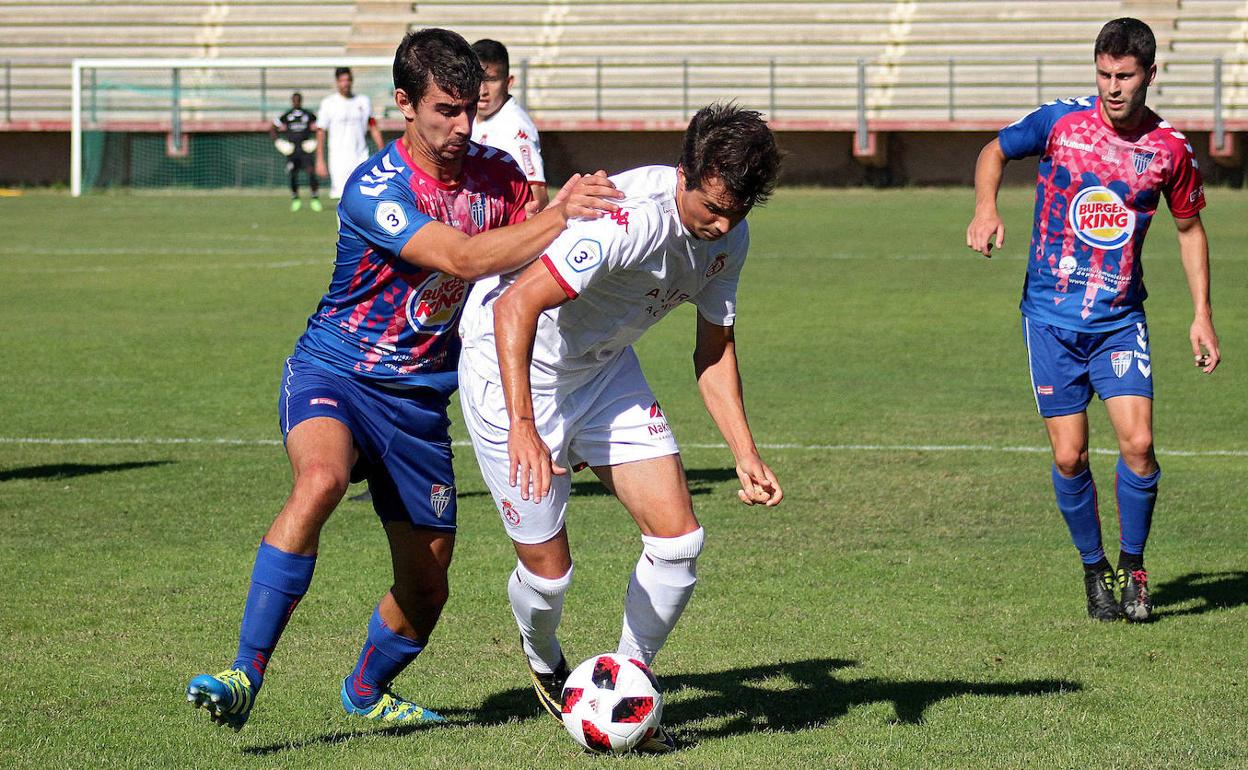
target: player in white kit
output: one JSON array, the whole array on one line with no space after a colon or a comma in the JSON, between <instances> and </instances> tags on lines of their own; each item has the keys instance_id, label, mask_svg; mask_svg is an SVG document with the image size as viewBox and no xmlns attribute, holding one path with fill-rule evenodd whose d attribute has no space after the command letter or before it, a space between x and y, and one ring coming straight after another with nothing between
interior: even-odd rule
<instances>
[{"instance_id":1,"label":"player in white kit","mask_svg":"<svg viewBox=\"0 0 1248 770\"><path fill-rule=\"evenodd\" d=\"M323 178L328 175L331 182L330 198L340 199L345 185L352 172L370 156L365 135L369 134L378 150L384 146L381 133L372 114L371 101L367 95L353 93L353 76L350 68L340 67L335 70L336 92L324 98L319 107L317 125L316 174ZM328 163L326 163L326 149L328 145Z\"/></svg>"},{"instance_id":2,"label":"player in white kit","mask_svg":"<svg viewBox=\"0 0 1248 770\"><path fill-rule=\"evenodd\" d=\"M509 93L515 77L509 73L509 56L505 45L494 40L482 39L471 45L482 65L484 73L476 119L473 126L472 140L502 150L510 155L528 179L533 197L531 214L544 208L549 200L538 131L530 116Z\"/></svg>"},{"instance_id":3,"label":"player in white kit","mask_svg":"<svg viewBox=\"0 0 1248 770\"><path fill-rule=\"evenodd\" d=\"M650 664L681 615L696 583L695 564L705 537L693 510L677 445L664 415L643 374L631 344L683 301L695 302L698 312L694 365L703 401L735 457L742 503L774 506L783 499L780 485L759 454L746 418L734 344L736 288L750 238L744 216L771 194L780 163L772 134L758 112L716 104L697 112L686 132L679 167L645 166L611 178L626 195L617 213L597 221L575 222L528 268L474 288L463 314L460 391L465 419L479 463L519 559L507 589L540 702L558 719L568 668L556 633L573 570L564 518L571 485L566 469L589 466L635 518L642 534L642 552L628 586L619 652ZM651 751L670 750L673 741L661 730L642 744Z\"/></svg>"}]
</instances>

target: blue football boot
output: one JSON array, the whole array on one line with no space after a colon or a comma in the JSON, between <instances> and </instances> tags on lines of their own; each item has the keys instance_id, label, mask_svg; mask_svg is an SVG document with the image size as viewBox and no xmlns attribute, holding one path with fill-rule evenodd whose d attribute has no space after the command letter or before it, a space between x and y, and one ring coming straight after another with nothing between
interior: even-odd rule
<instances>
[{"instance_id":1,"label":"blue football boot","mask_svg":"<svg viewBox=\"0 0 1248 770\"><path fill-rule=\"evenodd\" d=\"M432 724L446 722L443 717L432 711L393 694L388 688L382 691L381 696L375 703L365 707L357 707L348 694L349 677L342 682L341 699L343 710L349 715L359 716L370 720L390 724L410 724L427 723Z\"/></svg>"},{"instance_id":2,"label":"blue football boot","mask_svg":"<svg viewBox=\"0 0 1248 770\"><path fill-rule=\"evenodd\" d=\"M256 691L246 673L240 669L230 669L215 675L200 675L191 680L186 689L187 700L195 706L205 708L209 713L214 724L226 726L237 732L245 725L254 704Z\"/></svg>"}]
</instances>

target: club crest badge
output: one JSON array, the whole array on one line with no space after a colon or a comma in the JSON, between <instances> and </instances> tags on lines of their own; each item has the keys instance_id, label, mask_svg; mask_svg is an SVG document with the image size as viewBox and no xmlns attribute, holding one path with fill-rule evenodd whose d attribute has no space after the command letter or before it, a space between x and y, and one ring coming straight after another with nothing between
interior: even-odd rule
<instances>
[{"instance_id":1,"label":"club crest badge","mask_svg":"<svg viewBox=\"0 0 1248 770\"><path fill-rule=\"evenodd\" d=\"M1133 154L1133 161L1134 169L1137 175L1141 175L1145 173L1152 161L1156 157L1156 152L1136 149Z\"/></svg>"},{"instance_id":2,"label":"club crest badge","mask_svg":"<svg viewBox=\"0 0 1248 770\"><path fill-rule=\"evenodd\" d=\"M520 513L510 501L504 500L501 506L501 512L507 524L513 527L518 526L521 521L521 517Z\"/></svg>"},{"instance_id":3,"label":"club crest badge","mask_svg":"<svg viewBox=\"0 0 1248 770\"><path fill-rule=\"evenodd\" d=\"M1110 359L1113 370L1115 374L1118 378L1122 378L1129 369L1133 358L1133 351L1117 351L1111 353Z\"/></svg>"},{"instance_id":4,"label":"club crest badge","mask_svg":"<svg viewBox=\"0 0 1248 770\"><path fill-rule=\"evenodd\" d=\"M473 194L470 199L470 215L471 219L478 231L484 229L486 221L486 211L487 207L484 195L478 194Z\"/></svg>"},{"instance_id":5,"label":"club crest badge","mask_svg":"<svg viewBox=\"0 0 1248 770\"><path fill-rule=\"evenodd\" d=\"M437 484L432 484L430 498L431 505L436 516L441 519L452 499L454 492L453 486Z\"/></svg>"}]
</instances>

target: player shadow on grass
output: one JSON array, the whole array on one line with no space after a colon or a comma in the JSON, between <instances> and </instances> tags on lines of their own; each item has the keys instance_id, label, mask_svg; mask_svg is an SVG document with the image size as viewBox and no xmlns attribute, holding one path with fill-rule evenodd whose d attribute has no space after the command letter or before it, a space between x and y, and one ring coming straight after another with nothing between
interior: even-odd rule
<instances>
[{"instance_id":1,"label":"player shadow on grass","mask_svg":"<svg viewBox=\"0 0 1248 770\"><path fill-rule=\"evenodd\" d=\"M1151 592L1157 616L1177 616L1203 614L1214 610L1238 607L1248 603L1248 571L1226 571L1222 572L1191 572L1169 581L1157 584ZM1173 607L1195 601L1199 603L1194 606L1178 609Z\"/></svg>"},{"instance_id":2,"label":"player shadow on grass","mask_svg":"<svg viewBox=\"0 0 1248 770\"><path fill-rule=\"evenodd\" d=\"M661 680L666 691L677 696L665 705L663 721L686 748L706 739L764 731L794 732L823 726L844 716L851 708L872 703L891 703L896 716L893 723L922 724L926 710L938 702L967 695L991 697L1025 697L1071 693L1082 689L1081 683L1060 679L1038 679L998 682L978 682L954 679L936 680L837 679L836 671L856 667L857 661L838 659L814 659L714 672L668 676ZM521 714L540 716L531 689L512 689L489 696L478 710L461 712L468 721L479 724L501 724ZM681 690L693 691L691 697Z\"/></svg>"},{"instance_id":3,"label":"player shadow on grass","mask_svg":"<svg viewBox=\"0 0 1248 770\"><path fill-rule=\"evenodd\" d=\"M158 461L143 461L101 464L62 463L19 467L0 471L0 482L15 480L45 479L50 480L63 480L90 475L166 465L175 462L171 460L160 460Z\"/></svg>"},{"instance_id":4,"label":"player shadow on grass","mask_svg":"<svg viewBox=\"0 0 1248 770\"><path fill-rule=\"evenodd\" d=\"M764 731L793 732L821 727L844 716L853 707L875 703L891 703L896 716L894 723L920 725L928 708L940 701L967 695L994 697L1027 697L1077 692L1083 688L1078 682L1056 679L985 682L958 680L890 680L874 679L842 680L835 677L836 670L857 667L857 661L838 659L816 659L713 672L663 677L664 689L678 696L665 706L663 723L673 730L682 748L690 748L705 739ZM529 686L493 693L476 709L447 708L438 710L451 721L445 725L396 726L379 729L352 729L303 739L242 748L243 754L267 755L319 745L336 745L358 738L382 736L401 737L429 729L451 729L465 725L496 726L520 719L551 720L539 707Z\"/></svg>"},{"instance_id":5,"label":"player shadow on grass","mask_svg":"<svg viewBox=\"0 0 1248 770\"><path fill-rule=\"evenodd\" d=\"M389 737L402 737L413 733L434 730L452 729L457 726L453 723L396 725L379 728L358 728L324 734L309 738L284 741L255 746L243 746L241 753L254 756L266 756L283 752L299 750L315 746L325 746L341 744L355 739L384 736Z\"/></svg>"}]
</instances>

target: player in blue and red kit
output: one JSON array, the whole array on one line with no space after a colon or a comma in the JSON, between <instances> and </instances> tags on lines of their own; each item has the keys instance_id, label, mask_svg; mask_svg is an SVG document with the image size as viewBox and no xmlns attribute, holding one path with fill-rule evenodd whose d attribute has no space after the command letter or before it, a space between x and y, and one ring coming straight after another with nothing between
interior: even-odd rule
<instances>
[{"instance_id":1,"label":"player in blue and red kit","mask_svg":"<svg viewBox=\"0 0 1248 770\"><path fill-rule=\"evenodd\" d=\"M591 217L618 207L598 196L619 197L603 176L573 177L548 209L523 222L530 197L528 182L506 155L469 141L482 74L476 55L460 35L445 30L429 29L409 34L399 46L394 62L395 101L406 122L404 136L381 150L351 175L338 210L340 226L333 281L283 369L278 414L294 476L293 491L259 545L243 616L237 657L226 672L195 677L186 688L189 701L208 709L214 721L239 730L248 719L272 653L289 617L310 585L322 527L353 480L366 480L390 545L395 580L374 611L355 669L342 681L341 700L345 712L388 722L442 721L438 715L390 692L390 683L424 648L448 596L447 574L455 538L456 508L446 404L457 383L458 323L470 281L519 267L540 254L574 217Z\"/></svg>"},{"instance_id":2,"label":"player in blue and red kit","mask_svg":"<svg viewBox=\"0 0 1248 770\"><path fill-rule=\"evenodd\" d=\"M1146 106L1147 89L1156 76L1154 35L1146 24L1128 17L1106 23L1093 47L1098 95L1048 103L1003 130L981 151L975 171L976 211L967 231L967 245L987 256L1004 242L1004 226L996 208L996 196L1007 160L1040 155L1033 233L1021 308L1033 392L1053 449L1052 478L1058 505L1083 562L1088 614L1099 620L1147 621L1153 612L1143 557L1161 474L1153 449L1151 356L1143 303L1146 297L1141 260L1142 244L1160 199L1164 197L1176 223L1181 259L1196 311L1189 333L1196 366L1208 374L1218 366L1220 354L1211 316L1208 244L1199 213L1205 205L1203 185L1193 149L1184 136ZM1113 571L1102 547L1097 493L1088 464L1088 425L1086 409L1094 391L1104 402L1120 448L1115 485L1121 531L1118 567Z\"/></svg>"}]
</instances>

